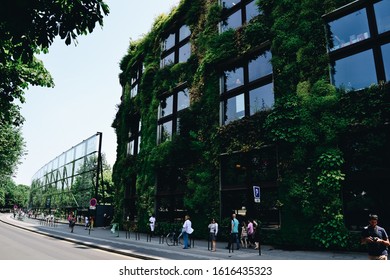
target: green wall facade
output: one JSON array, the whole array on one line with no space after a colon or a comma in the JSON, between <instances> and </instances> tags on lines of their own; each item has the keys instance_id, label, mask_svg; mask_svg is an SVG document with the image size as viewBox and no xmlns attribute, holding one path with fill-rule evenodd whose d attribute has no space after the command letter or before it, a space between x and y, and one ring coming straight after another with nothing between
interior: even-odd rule
<instances>
[{"instance_id":1,"label":"green wall facade","mask_svg":"<svg viewBox=\"0 0 390 280\"><path fill-rule=\"evenodd\" d=\"M113 169L113 179L116 189L116 219L133 219L139 230L146 230L148 215L157 212L157 222L162 232L186 213L190 215L198 238L207 238L207 225L212 217L216 217L221 226L226 226L228 205L223 201L221 181L221 157L227 155L252 154L271 146L276 152L275 176L272 182L275 190L272 194L265 193L259 206L252 203L247 214L263 223L262 240L266 243L282 246L302 247L359 249L357 230L366 223L368 211L387 212L377 193L390 193L382 188L389 172L388 156L389 136L389 86L384 83L363 90L346 92L333 86L329 79L330 63L323 15L351 2L340 0L318 1L263 0L255 1L262 13L240 27L220 33L217 28L226 12L216 0L184 0L169 14L157 18L149 33L139 40L131 42L127 54L121 59L119 79L123 89L122 100L113 124L117 135L117 159ZM260 55L269 50L272 54L273 86L275 101L272 110L265 110L225 125L220 125L220 75L237 62L255 53ZM170 141L158 142L158 126L159 106L163 98L183 86L189 89L190 107L180 112L179 134L174 132ZM191 55L186 62L160 67L161 43L172 30L184 24L190 28ZM374 178L383 177L376 183L378 187L370 198L375 206L354 199L346 200L357 193L356 176L351 167L357 164L363 173ZM275 209L279 215L277 226L267 227L265 209ZM140 138L139 149L135 154L128 154L128 144L138 130ZM355 222L346 219L346 211L354 207L363 215ZM167 196L158 201L159 188L166 188ZM131 93L136 78L139 92L135 96ZM181 211L172 214L171 204ZM370 164L362 164L371 157Z\"/></svg>"}]
</instances>

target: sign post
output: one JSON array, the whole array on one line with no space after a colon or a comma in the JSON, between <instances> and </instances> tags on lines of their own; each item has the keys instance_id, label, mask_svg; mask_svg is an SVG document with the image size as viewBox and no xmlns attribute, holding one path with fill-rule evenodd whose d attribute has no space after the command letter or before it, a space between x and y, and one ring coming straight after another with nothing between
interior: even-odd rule
<instances>
[{"instance_id":1,"label":"sign post","mask_svg":"<svg viewBox=\"0 0 390 280\"><path fill-rule=\"evenodd\" d=\"M95 198L92 198L90 201L90 207L88 207L92 210L95 210L96 209L97 201Z\"/></svg>"},{"instance_id":2,"label":"sign post","mask_svg":"<svg viewBox=\"0 0 390 280\"><path fill-rule=\"evenodd\" d=\"M260 203L260 186L253 186L254 202L256 203Z\"/></svg>"}]
</instances>

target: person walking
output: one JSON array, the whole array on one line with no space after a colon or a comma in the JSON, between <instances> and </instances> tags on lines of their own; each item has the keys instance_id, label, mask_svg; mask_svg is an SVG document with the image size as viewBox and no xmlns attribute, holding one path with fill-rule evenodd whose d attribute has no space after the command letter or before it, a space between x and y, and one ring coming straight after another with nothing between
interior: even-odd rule
<instances>
[{"instance_id":1,"label":"person walking","mask_svg":"<svg viewBox=\"0 0 390 280\"><path fill-rule=\"evenodd\" d=\"M190 222L190 217L189 215L185 215L185 220L182 228L183 238L184 245L183 249L188 249L189 247L188 241L189 237L189 234L192 234L194 230L193 231L191 220Z\"/></svg>"},{"instance_id":2,"label":"person walking","mask_svg":"<svg viewBox=\"0 0 390 280\"><path fill-rule=\"evenodd\" d=\"M384 228L378 226L378 215L369 215L369 225L365 227L362 231L361 237L361 244L367 244L368 258L370 260L387 260L388 256L387 247L390 246L389 238Z\"/></svg>"},{"instance_id":3,"label":"person walking","mask_svg":"<svg viewBox=\"0 0 390 280\"><path fill-rule=\"evenodd\" d=\"M255 247L254 240L254 229L252 219L250 219L249 218L247 227L248 243L248 248Z\"/></svg>"},{"instance_id":4,"label":"person walking","mask_svg":"<svg viewBox=\"0 0 390 280\"><path fill-rule=\"evenodd\" d=\"M255 246L254 250L258 250L260 245L260 224L255 221L257 220L253 220L253 228L254 232L253 235L253 239Z\"/></svg>"},{"instance_id":5,"label":"person walking","mask_svg":"<svg viewBox=\"0 0 390 280\"><path fill-rule=\"evenodd\" d=\"M89 226L89 221L88 216L85 216L84 220L85 218L85 230L87 230Z\"/></svg>"},{"instance_id":6,"label":"person walking","mask_svg":"<svg viewBox=\"0 0 390 280\"><path fill-rule=\"evenodd\" d=\"M154 236L154 232L155 228L156 219L153 213L149 219L150 231L150 236L152 237Z\"/></svg>"},{"instance_id":7,"label":"person walking","mask_svg":"<svg viewBox=\"0 0 390 280\"><path fill-rule=\"evenodd\" d=\"M234 246L234 243L236 243L236 250L238 250L240 249L239 232L239 223L237 219L236 218L236 214L232 214L232 217L230 227L230 236L228 246L225 248L230 250L230 246Z\"/></svg>"},{"instance_id":8,"label":"person walking","mask_svg":"<svg viewBox=\"0 0 390 280\"><path fill-rule=\"evenodd\" d=\"M241 243L241 247L246 248L248 248L248 237L247 226L245 222L245 221L242 222L241 231L241 237L240 235Z\"/></svg>"},{"instance_id":9,"label":"person walking","mask_svg":"<svg viewBox=\"0 0 390 280\"><path fill-rule=\"evenodd\" d=\"M210 224L208 225L209 233L209 238L211 242L211 251L215 252L216 250L216 239L218 232L218 223L214 220L216 219L212 219Z\"/></svg>"},{"instance_id":10,"label":"person walking","mask_svg":"<svg viewBox=\"0 0 390 280\"><path fill-rule=\"evenodd\" d=\"M89 221L89 226L91 230L95 230L93 229L94 227L94 217L92 216L90 216Z\"/></svg>"},{"instance_id":11,"label":"person walking","mask_svg":"<svg viewBox=\"0 0 390 280\"><path fill-rule=\"evenodd\" d=\"M69 226L71 230L71 233L73 233L75 224L76 224L76 218L74 214L73 213L69 221Z\"/></svg>"}]
</instances>

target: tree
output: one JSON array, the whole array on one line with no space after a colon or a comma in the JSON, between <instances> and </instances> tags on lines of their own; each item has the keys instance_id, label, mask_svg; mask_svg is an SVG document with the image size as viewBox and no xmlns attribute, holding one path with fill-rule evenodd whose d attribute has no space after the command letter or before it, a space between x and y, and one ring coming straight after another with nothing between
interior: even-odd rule
<instances>
[{"instance_id":1,"label":"tree","mask_svg":"<svg viewBox=\"0 0 390 280\"><path fill-rule=\"evenodd\" d=\"M103 17L109 13L109 7L101 0L80 0L76 1L56 0L2 0L0 12L0 144L0 181L2 176L11 176L23 152L21 132L16 129L22 125L24 120L20 113L20 109L17 102L24 103L24 92L29 85L53 87L54 85L52 78L41 61L37 59L34 55L42 52L46 52L57 35L68 45L72 42L77 43L76 36L92 33L97 22L103 27Z\"/></svg>"},{"instance_id":2,"label":"tree","mask_svg":"<svg viewBox=\"0 0 390 280\"><path fill-rule=\"evenodd\" d=\"M21 135L20 129L17 128L10 124L0 125L0 184L13 174L14 170L15 170L20 158L23 156L24 150L24 144L23 139Z\"/></svg>"},{"instance_id":3,"label":"tree","mask_svg":"<svg viewBox=\"0 0 390 280\"><path fill-rule=\"evenodd\" d=\"M51 77L41 62L33 56L42 51L46 51L53 42L55 37L59 36L68 45L76 41L77 36L91 33L94 29L97 22L102 26L104 16L109 14L109 7L101 0L81 0L77 1L55 0L3 0L0 12L0 125L11 122L16 125L22 125L22 118L14 118L10 111L17 109L14 103L15 99L24 102L23 94L28 85L53 86Z\"/></svg>"},{"instance_id":4,"label":"tree","mask_svg":"<svg viewBox=\"0 0 390 280\"><path fill-rule=\"evenodd\" d=\"M16 185L14 181L9 177L6 178L2 177L4 178L0 178L0 207L3 208L3 207L12 209L15 204L19 207L23 208L27 207L28 198L29 192L29 187L24 185Z\"/></svg>"}]
</instances>

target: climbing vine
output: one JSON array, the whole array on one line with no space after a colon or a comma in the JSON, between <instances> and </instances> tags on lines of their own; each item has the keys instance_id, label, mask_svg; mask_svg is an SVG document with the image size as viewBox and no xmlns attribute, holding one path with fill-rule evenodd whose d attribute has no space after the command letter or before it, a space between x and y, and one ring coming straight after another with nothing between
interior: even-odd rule
<instances>
[{"instance_id":1,"label":"climbing vine","mask_svg":"<svg viewBox=\"0 0 390 280\"><path fill-rule=\"evenodd\" d=\"M123 88L123 98L112 126L116 129L118 142L117 161L114 167L114 182L118 189L117 204L125 208L124 189L134 184L137 193L136 214L140 224L145 224L148 215L153 209L156 175L156 170L163 169L170 173L177 167L181 168L181 176L185 183L183 187L185 208L194 218L199 228L206 228L207 217L219 215L219 157L220 153L249 152L270 144L278 146L279 194L277 200L287 220L278 233L269 233L273 242L283 245L290 244L302 245L296 236L305 237L305 246L318 246L326 248L344 248L348 246L349 233L344 225L341 193L346 176L345 169L350 160L346 135L351 132L376 128L389 120L388 97L388 85L373 86L363 91L346 93L329 84L329 63L322 15L350 2L346 0L306 0L302 1L286 0L256 0L262 13L254 19L236 30L231 29L219 35L217 26L221 19L223 10L216 0L185 0L168 15L163 15L157 18L150 32L142 40L131 42L127 53L120 62L120 81ZM220 64L227 60L238 59L266 42L271 46L275 101L273 111L261 112L223 126L219 126L219 111L220 101L219 90ZM171 141L157 145L157 113L160 94L171 90L185 81L188 86L192 105L180 117L180 134L174 135ZM160 45L163 35L173 25L183 20L191 29L191 57L187 62L160 68ZM139 154L135 156L126 155L126 147L130 125L139 118L142 123L142 139ZM134 98L130 98L130 84L133 66L140 61L144 62L139 94ZM389 134L382 133L376 144L381 146ZM379 134L372 133L372 140Z\"/></svg>"}]
</instances>

